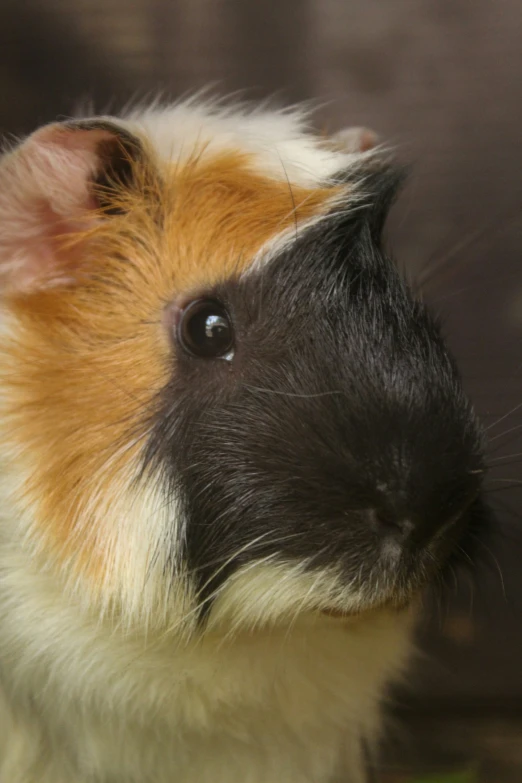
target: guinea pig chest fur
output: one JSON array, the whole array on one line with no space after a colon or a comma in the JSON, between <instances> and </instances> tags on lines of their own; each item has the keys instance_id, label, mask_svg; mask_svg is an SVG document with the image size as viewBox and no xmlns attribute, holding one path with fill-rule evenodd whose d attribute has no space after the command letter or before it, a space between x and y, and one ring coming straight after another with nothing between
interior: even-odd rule
<instances>
[{"instance_id":1,"label":"guinea pig chest fur","mask_svg":"<svg viewBox=\"0 0 522 783\"><path fill-rule=\"evenodd\" d=\"M382 226L401 177L358 130L330 138L313 135L300 112L227 108L190 101L170 107L48 125L6 151L0 161L0 783L363 783L363 747L379 736L380 706L389 683L401 676L409 658L420 590L442 569L468 528L482 518L482 434L435 321L413 294L381 244Z\"/></svg>"}]
</instances>

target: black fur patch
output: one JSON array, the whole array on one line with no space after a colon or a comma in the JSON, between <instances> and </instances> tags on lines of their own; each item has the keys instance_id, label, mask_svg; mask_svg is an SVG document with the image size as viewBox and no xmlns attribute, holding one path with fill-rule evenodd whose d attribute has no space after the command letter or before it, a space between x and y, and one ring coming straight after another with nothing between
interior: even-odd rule
<instances>
[{"instance_id":1,"label":"black fur patch","mask_svg":"<svg viewBox=\"0 0 522 783\"><path fill-rule=\"evenodd\" d=\"M309 230L258 272L221 284L207 294L224 302L234 325L237 349L232 362L193 359L177 349L171 382L164 391L145 461L148 467L162 471L170 487L181 495L186 525L185 557L207 609L216 590L239 565L272 555L279 560L306 562L308 568L338 566L347 580L374 601L379 590L391 592L401 602L451 550L466 524L467 509L481 488L482 440L472 408L462 392L459 376L435 322L422 304L414 300L392 261L381 248L381 229L401 175L388 168L363 173L364 199L352 210L331 215ZM387 563L381 552L383 538L404 518L412 522L413 532L404 544L400 562ZM450 521L447 531L435 545L432 538Z\"/></svg>"}]
</instances>

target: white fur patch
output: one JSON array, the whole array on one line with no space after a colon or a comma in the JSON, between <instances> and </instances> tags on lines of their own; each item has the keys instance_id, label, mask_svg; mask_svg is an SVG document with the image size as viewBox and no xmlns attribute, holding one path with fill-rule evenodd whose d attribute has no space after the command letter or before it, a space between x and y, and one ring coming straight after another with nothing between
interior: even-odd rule
<instances>
[{"instance_id":1,"label":"white fur patch","mask_svg":"<svg viewBox=\"0 0 522 783\"><path fill-rule=\"evenodd\" d=\"M215 156L230 150L238 151L251 155L256 171L263 175L304 187L313 187L324 183L333 176L361 159L361 154L332 148L322 139L311 133L307 113L299 109L275 111L238 108L189 101L164 108L159 107L132 113L126 119L129 129L144 134L161 158L176 163L185 161L199 151L204 155Z\"/></svg>"},{"instance_id":2,"label":"white fur patch","mask_svg":"<svg viewBox=\"0 0 522 783\"><path fill-rule=\"evenodd\" d=\"M79 602L62 594L48 574L38 573L27 557L3 545L0 549L4 575L0 583L0 625L2 633L1 679L6 690L5 698L18 706L15 714L0 706L0 722L10 726L0 768L0 780L13 783L66 783L89 780L162 783L329 783L340 764L342 747L349 747L349 781L363 781L359 745L360 736L379 731L378 705L385 682L403 666L408 653L408 616L384 612L344 622L310 615L257 633L237 633L232 639L213 632L183 645L170 634L128 632L88 614ZM51 757L43 751L50 741L54 750ZM77 768L74 778L67 770Z\"/></svg>"}]
</instances>

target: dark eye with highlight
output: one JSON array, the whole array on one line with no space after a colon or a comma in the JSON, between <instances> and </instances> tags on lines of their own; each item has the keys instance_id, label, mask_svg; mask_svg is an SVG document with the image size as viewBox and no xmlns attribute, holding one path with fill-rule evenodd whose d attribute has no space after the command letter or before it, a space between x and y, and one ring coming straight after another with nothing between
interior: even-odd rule
<instances>
[{"instance_id":1,"label":"dark eye with highlight","mask_svg":"<svg viewBox=\"0 0 522 783\"><path fill-rule=\"evenodd\" d=\"M206 359L219 358L232 359L234 341L232 324L225 307L219 301L208 299L202 299L191 302L181 313L177 327L177 338L184 351L193 356Z\"/></svg>"}]
</instances>

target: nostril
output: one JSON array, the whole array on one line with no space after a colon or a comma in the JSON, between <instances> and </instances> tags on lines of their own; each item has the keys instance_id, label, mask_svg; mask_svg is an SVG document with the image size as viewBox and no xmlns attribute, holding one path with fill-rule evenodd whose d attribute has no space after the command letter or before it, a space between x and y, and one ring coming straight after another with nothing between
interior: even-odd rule
<instances>
[{"instance_id":1,"label":"nostril","mask_svg":"<svg viewBox=\"0 0 522 783\"><path fill-rule=\"evenodd\" d=\"M406 517L397 515L383 509L369 509L368 512L371 524L375 531L381 534L392 535L397 538L403 539L410 533L413 528L413 524L411 520Z\"/></svg>"}]
</instances>

